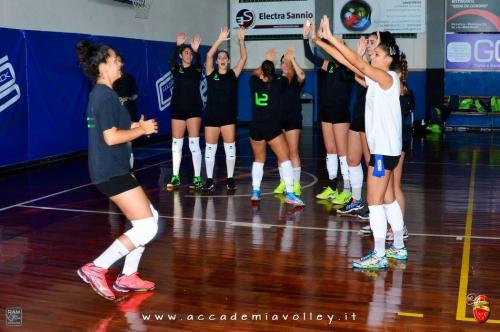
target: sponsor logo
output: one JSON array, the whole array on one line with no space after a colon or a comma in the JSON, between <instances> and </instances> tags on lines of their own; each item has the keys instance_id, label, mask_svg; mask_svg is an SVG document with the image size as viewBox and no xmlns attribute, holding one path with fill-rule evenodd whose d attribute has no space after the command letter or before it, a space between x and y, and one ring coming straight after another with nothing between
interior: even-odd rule
<instances>
[{"instance_id":1,"label":"sponsor logo","mask_svg":"<svg viewBox=\"0 0 500 332\"><path fill-rule=\"evenodd\" d=\"M238 25L244 27L245 29L249 28L253 26L255 22L255 15L253 11L246 9L242 9L237 13L236 17L236 21Z\"/></svg>"},{"instance_id":2,"label":"sponsor logo","mask_svg":"<svg viewBox=\"0 0 500 332\"><path fill-rule=\"evenodd\" d=\"M9 308L6 308L5 313L6 321L6 325L9 326L21 326L22 324L22 308L18 307L13 307Z\"/></svg>"},{"instance_id":3,"label":"sponsor logo","mask_svg":"<svg viewBox=\"0 0 500 332\"><path fill-rule=\"evenodd\" d=\"M14 70L12 64L8 62L8 56L3 56L5 57L0 58L0 113L12 105L20 99L21 95L19 86L16 83L16 78Z\"/></svg>"},{"instance_id":4,"label":"sponsor logo","mask_svg":"<svg viewBox=\"0 0 500 332\"><path fill-rule=\"evenodd\" d=\"M174 85L173 74L169 71L164 75L156 81L157 98L158 102L159 110L162 111L169 107L171 103L172 95Z\"/></svg>"}]
</instances>

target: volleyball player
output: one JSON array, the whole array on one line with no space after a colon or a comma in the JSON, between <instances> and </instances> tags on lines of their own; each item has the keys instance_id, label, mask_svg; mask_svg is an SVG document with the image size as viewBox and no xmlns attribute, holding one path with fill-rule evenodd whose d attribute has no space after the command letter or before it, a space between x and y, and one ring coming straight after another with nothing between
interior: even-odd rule
<instances>
[{"instance_id":1,"label":"volleyball player","mask_svg":"<svg viewBox=\"0 0 500 332\"><path fill-rule=\"evenodd\" d=\"M222 134L226 159L227 177L226 186L227 190L236 190L235 182L233 177L236 159L236 146L235 141L236 137L237 105L237 81L239 76L245 65L247 58L247 53L245 45L245 30L241 26L238 32L238 37L240 52L240 56L239 60L234 68L230 69L230 57L228 52L223 50L218 50L221 44L229 39L229 28L222 28L218 38L207 53L205 70L208 86L207 106L204 118L206 147L205 150L205 162L207 177L206 181L202 189L206 191L214 191L213 173L219 136ZM214 68L213 57L215 56L217 68Z\"/></svg>"},{"instance_id":2,"label":"volleyball player","mask_svg":"<svg viewBox=\"0 0 500 332\"><path fill-rule=\"evenodd\" d=\"M139 137L159 132L155 119L145 121L142 115L139 121L132 123L129 114L120 102L117 94L113 89L113 84L121 75L121 63L117 58L115 51L107 45L99 44L92 44L84 39L77 44L77 53L80 65L87 76L91 78L95 84L89 96L87 111L89 142L89 171L91 180L102 193L111 199L131 222L133 227L119 237L97 258L78 269L77 274L100 295L111 300L117 298L106 281L106 273L113 263L125 256L123 271L114 283L113 288L121 292L153 290L155 286L153 282L141 279L137 273L138 266L146 245L154 238L158 230L158 214L129 169L130 147L127 143Z\"/></svg>"},{"instance_id":3,"label":"volleyball player","mask_svg":"<svg viewBox=\"0 0 500 332\"><path fill-rule=\"evenodd\" d=\"M200 82L202 74L202 68L200 58L198 51L201 41L200 35L195 35L191 42L190 46L185 44L187 38L185 33L181 32L176 34L176 46L173 51L169 63L170 69L174 78L174 86L172 96L172 152L173 174L170 183L167 184L167 189L170 190L178 188L180 184L180 179L179 172L182 156L182 151L184 136L187 127L189 139L189 148L191 152L194 171L194 177L190 189L201 189L202 183L200 174L201 170L202 156L199 143L199 134L201 123L201 110L202 106L200 90ZM180 58L180 63L176 62Z\"/></svg>"},{"instance_id":4,"label":"volleyball player","mask_svg":"<svg viewBox=\"0 0 500 332\"><path fill-rule=\"evenodd\" d=\"M297 206L305 206L304 202L293 193L293 168L290 159L288 145L284 134L280 125L280 96L284 88L284 80L280 77L275 77L275 71L274 60L277 52L273 49L267 52L266 59L259 68L255 69L250 79L250 85L253 104L252 115L252 119L250 127L250 140L254 156L254 161L252 165L252 186L251 201L258 201L262 198L260 188L263 175L263 171L266 155L266 146L268 143L278 159L278 164L282 169L282 175L286 187L285 202Z\"/></svg>"},{"instance_id":5,"label":"volleyball player","mask_svg":"<svg viewBox=\"0 0 500 332\"><path fill-rule=\"evenodd\" d=\"M371 153L368 171L368 192L367 196L370 213L370 224L373 231L375 249L366 256L353 261L353 267L363 269L387 268L387 257L403 260L407 259L407 250L404 245L403 236L403 218L401 209L395 197L393 171L397 165L401 154L402 145L401 124L401 109L399 99L400 89L398 76L393 70L399 59L399 49L392 36L389 32L379 33L379 44L375 49L370 64L366 63L361 56L351 50L331 34L328 17L323 16L320 27L321 36L325 37L333 46L327 44L319 39L314 40L316 44L325 49L338 60L342 62L352 70L360 77L364 78L368 87L366 99L365 118L365 127L368 145ZM394 232L394 242L386 251L385 242L387 227L388 220Z\"/></svg>"},{"instance_id":6,"label":"volleyball player","mask_svg":"<svg viewBox=\"0 0 500 332\"><path fill-rule=\"evenodd\" d=\"M319 109L321 120L323 139L327 156L326 157L326 163L329 179L328 184L321 193L317 194L316 198L324 200L329 199L335 204L339 204L343 205L349 202L351 195L349 176L349 170L347 162L347 152L348 134L350 123L349 103L353 84L353 74L345 66L334 60L330 61L325 60L313 54L309 42L309 33L313 40L317 38L314 26L308 21L306 21L303 28L303 41L306 58L321 69ZM343 189L340 193L337 189L337 177L339 160L343 182Z\"/></svg>"},{"instance_id":7,"label":"volleyball player","mask_svg":"<svg viewBox=\"0 0 500 332\"><path fill-rule=\"evenodd\" d=\"M281 95L280 105L281 111L281 127L284 132L290 153L290 158L292 163L294 180L293 183L293 189L296 196L301 196L301 190L300 180L301 170L301 163L299 149L299 144L302 127L302 109L300 97L301 91L305 81L305 73L295 60L295 50L291 45L281 59L282 78L284 82L284 89ZM280 184L274 189L274 194L283 194L287 189L282 177L282 168L279 166L280 178Z\"/></svg>"}]
</instances>

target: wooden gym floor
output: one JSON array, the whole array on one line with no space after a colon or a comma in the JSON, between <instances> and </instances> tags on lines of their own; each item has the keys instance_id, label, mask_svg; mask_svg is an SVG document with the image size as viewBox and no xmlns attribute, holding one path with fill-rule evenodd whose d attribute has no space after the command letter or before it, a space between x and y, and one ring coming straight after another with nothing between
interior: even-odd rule
<instances>
[{"instance_id":1,"label":"wooden gym floor","mask_svg":"<svg viewBox=\"0 0 500 332\"><path fill-rule=\"evenodd\" d=\"M0 308L5 309L14 307L22 309L22 326L9 326L0 322L0 331L310 331L323 330L346 331L451 331L498 330L500 321L500 199L496 197L500 188L500 138L498 134L453 132L414 141L413 150L406 160L403 181L407 200L406 223L410 233L408 242L409 260L405 263L392 262L387 272L364 272L353 270L349 261L368 252L372 246L372 237L358 234L359 228L367 224L355 216L339 217L331 203L317 202L314 197L322 188L327 177L320 133L312 130L304 131L302 141L304 210L284 206L271 192L278 180L275 158L268 156L263 183L263 198L259 206L252 206L248 197L251 186L250 173L252 160L246 128L239 130L236 174L238 190L228 197L222 181L212 195L189 193L186 186L175 192L168 192L162 187L170 177L170 141L136 148L136 175L161 216L159 236L147 247L140 268L140 274L158 284L154 292L123 295L114 303L95 294L76 274L76 269L96 256L129 226L123 216L89 182L85 156L29 169L1 174L0 183ZM491 316L486 324L476 323L467 297L486 294L491 302ZM181 176L186 184L192 173L191 155L185 147ZM224 152L220 145L216 165L216 177L223 181L225 174ZM121 268L120 261L108 278L112 282Z\"/></svg>"}]
</instances>

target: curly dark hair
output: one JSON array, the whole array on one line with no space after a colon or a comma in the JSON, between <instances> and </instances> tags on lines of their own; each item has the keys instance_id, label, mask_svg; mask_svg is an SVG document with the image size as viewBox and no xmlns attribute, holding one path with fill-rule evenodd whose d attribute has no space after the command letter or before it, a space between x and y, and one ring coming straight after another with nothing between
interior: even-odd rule
<instances>
[{"instance_id":1,"label":"curly dark hair","mask_svg":"<svg viewBox=\"0 0 500 332\"><path fill-rule=\"evenodd\" d=\"M109 50L112 48L107 45L103 44L93 44L87 40L82 40L77 43L77 56L80 66L83 70L86 75L94 81L96 81L99 75L99 64L106 62L109 56Z\"/></svg>"}]
</instances>

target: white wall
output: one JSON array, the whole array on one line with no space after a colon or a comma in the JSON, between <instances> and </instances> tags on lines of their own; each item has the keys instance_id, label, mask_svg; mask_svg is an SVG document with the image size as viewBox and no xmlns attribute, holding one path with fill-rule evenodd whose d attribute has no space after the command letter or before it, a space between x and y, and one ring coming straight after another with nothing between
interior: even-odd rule
<instances>
[{"instance_id":1,"label":"white wall","mask_svg":"<svg viewBox=\"0 0 500 332\"><path fill-rule=\"evenodd\" d=\"M0 27L30 30L65 32L112 36L161 41L174 41L176 31L184 31L190 36L199 32L203 39L202 44L210 44L217 36L219 27L227 23L227 0L211 0L207 1L191 0L153 0L148 20L135 18L135 11L131 6L111 0L0 0Z\"/></svg>"}]
</instances>

